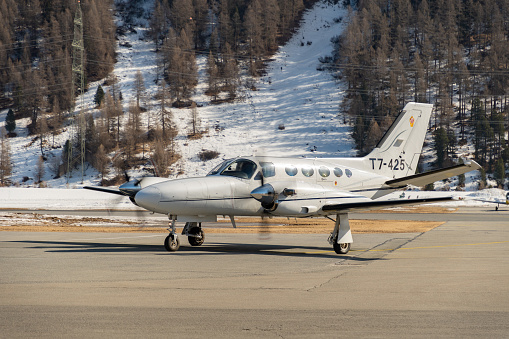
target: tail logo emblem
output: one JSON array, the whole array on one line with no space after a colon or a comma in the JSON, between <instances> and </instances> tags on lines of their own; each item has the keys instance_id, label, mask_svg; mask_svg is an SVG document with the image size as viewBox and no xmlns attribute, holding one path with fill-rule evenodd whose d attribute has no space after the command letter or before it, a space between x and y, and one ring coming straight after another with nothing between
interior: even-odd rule
<instances>
[{"instance_id":1,"label":"tail logo emblem","mask_svg":"<svg viewBox=\"0 0 509 339\"><path fill-rule=\"evenodd\" d=\"M413 116L412 115L409 121L410 123L410 127L413 127L415 120Z\"/></svg>"}]
</instances>

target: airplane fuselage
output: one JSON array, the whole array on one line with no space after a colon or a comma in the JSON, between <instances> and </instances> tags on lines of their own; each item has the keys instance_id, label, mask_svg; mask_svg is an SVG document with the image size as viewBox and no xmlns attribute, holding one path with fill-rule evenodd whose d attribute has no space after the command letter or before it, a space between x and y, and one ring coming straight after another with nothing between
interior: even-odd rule
<instances>
[{"instance_id":1,"label":"airplane fuselage","mask_svg":"<svg viewBox=\"0 0 509 339\"><path fill-rule=\"evenodd\" d=\"M204 177L169 180L152 185L139 192L135 199L138 205L154 212L170 215L178 215L178 220L211 221L218 215L254 216L266 214L268 208L264 208L251 194L254 190L262 185L264 180L269 180L277 196L277 208L271 209L271 215L280 216L304 217L314 215L328 215L320 210L325 205L355 202L369 199L380 190L382 184L390 178L362 170L354 167L356 159L327 159L244 157L224 161Z\"/></svg>"}]
</instances>

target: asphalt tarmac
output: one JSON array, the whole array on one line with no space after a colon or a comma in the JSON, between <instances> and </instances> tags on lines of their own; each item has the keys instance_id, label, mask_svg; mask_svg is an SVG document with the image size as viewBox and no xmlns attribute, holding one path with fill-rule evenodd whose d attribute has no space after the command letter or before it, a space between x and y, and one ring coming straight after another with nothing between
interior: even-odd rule
<instances>
[{"instance_id":1,"label":"asphalt tarmac","mask_svg":"<svg viewBox=\"0 0 509 339\"><path fill-rule=\"evenodd\" d=\"M504 208L497 213L487 208L463 209L451 214L433 214L434 219L448 221L443 225L425 233L385 234L355 234L352 249L348 255L340 256L331 251L324 235L271 235L269 239L256 234L206 234L205 245L195 248L190 247L184 238L179 252L167 253L162 246L164 234L64 233L0 232L0 338L106 337L247 338L327 338L344 336L370 338L405 337L475 337L506 338L509 333L509 208ZM394 219L395 214L383 218Z\"/></svg>"}]
</instances>

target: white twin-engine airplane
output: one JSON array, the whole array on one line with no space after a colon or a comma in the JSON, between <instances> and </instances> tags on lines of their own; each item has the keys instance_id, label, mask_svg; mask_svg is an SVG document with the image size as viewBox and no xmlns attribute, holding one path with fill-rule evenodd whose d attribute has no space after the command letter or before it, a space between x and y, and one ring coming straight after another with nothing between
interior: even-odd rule
<instances>
[{"instance_id":1,"label":"white twin-engine airplane","mask_svg":"<svg viewBox=\"0 0 509 339\"><path fill-rule=\"evenodd\" d=\"M177 251L181 243L176 233L176 222L186 222L181 235L187 236L191 246L198 246L204 243L204 233L201 226L201 222L215 222L218 215L229 216L235 228L235 216L336 217L335 226L329 240L337 254L347 254L353 241L347 213L357 210L375 209L393 206L426 203L452 199L452 197L444 198L385 200L379 198L393 191L405 188L409 184L420 186L480 168L476 162L470 161L464 164L420 174L415 174L433 105L418 103L408 103L373 151L365 157L355 158L293 158L258 156L241 157L224 161L211 171L207 176L170 180L166 178L150 177L130 181L120 186L118 190L96 187L84 188L128 196L134 204L153 212L168 215L170 222L169 234L163 243L168 251Z\"/></svg>"}]
</instances>

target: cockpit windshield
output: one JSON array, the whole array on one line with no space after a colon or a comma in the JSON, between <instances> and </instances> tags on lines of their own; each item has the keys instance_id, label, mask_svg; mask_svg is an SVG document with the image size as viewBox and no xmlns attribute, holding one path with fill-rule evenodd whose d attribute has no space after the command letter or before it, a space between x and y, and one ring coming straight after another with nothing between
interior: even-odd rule
<instances>
[{"instance_id":1,"label":"cockpit windshield","mask_svg":"<svg viewBox=\"0 0 509 339\"><path fill-rule=\"evenodd\" d=\"M240 159L232 160L230 159L215 167L208 175L216 175L218 174L226 176L231 176L246 179L250 179L253 175L257 169L257 165L253 161L245 159Z\"/></svg>"},{"instance_id":2,"label":"cockpit windshield","mask_svg":"<svg viewBox=\"0 0 509 339\"><path fill-rule=\"evenodd\" d=\"M228 164L232 162L232 159L229 159L219 164L206 175L216 175L222 171Z\"/></svg>"}]
</instances>

